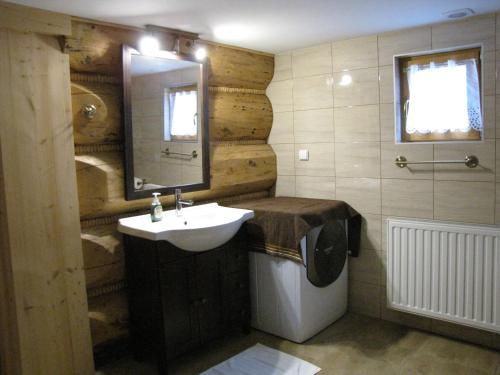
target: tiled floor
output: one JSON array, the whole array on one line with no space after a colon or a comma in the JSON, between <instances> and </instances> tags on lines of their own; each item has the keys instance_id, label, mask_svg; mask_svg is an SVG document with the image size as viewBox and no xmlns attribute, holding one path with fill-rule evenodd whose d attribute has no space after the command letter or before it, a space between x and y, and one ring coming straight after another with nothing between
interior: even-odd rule
<instances>
[{"instance_id":1,"label":"tiled floor","mask_svg":"<svg viewBox=\"0 0 500 375\"><path fill-rule=\"evenodd\" d=\"M352 374L374 375L379 374L389 375L393 374L480 375L485 374L500 375L500 352L407 328L392 323L350 313L304 344L297 344L254 330L250 335L219 341L209 346L181 358L172 363L169 373L173 375L186 375L197 374L251 346L258 342L304 359L322 368L321 375ZM98 374L113 375L148 375L156 374L155 366L137 363L128 359L103 367Z\"/></svg>"}]
</instances>

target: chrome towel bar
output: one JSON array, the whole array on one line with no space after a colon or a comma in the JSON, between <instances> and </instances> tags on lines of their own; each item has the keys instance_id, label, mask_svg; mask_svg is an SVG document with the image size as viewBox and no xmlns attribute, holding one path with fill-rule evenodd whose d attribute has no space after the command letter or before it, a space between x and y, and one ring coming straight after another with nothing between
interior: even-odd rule
<instances>
[{"instance_id":1,"label":"chrome towel bar","mask_svg":"<svg viewBox=\"0 0 500 375\"><path fill-rule=\"evenodd\" d=\"M408 161L405 156L399 156L396 157L395 163L398 167L402 168L406 167L410 164L463 164L469 168L473 168L477 167L479 163L479 159L474 155L466 155L464 159L460 160L440 160L418 161Z\"/></svg>"},{"instance_id":2,"label":"chrome towel bar","mask_svg":"<svg viewBox=\"0 0 500 375\"><path fill-rule=\"evenodd\" d=\"M191 157L189 158L194 159L198 157L196 150L194 150L190 153L181 153L173 152L169 151L169 148L166 148L165 151L161 151L161 153L165 155L166 157L170 157L171 155L184 156Z\"/></svg>"}]
</instances>

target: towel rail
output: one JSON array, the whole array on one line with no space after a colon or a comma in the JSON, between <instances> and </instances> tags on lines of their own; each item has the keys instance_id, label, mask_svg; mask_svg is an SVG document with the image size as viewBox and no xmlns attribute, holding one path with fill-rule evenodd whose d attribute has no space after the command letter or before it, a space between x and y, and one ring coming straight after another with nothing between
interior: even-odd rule
<instances>
[{"instance_id":1,"label":"towel rail","mask_svg":"<svg viewBox=\"0 0 500 375\"><path fill-rule=\"evenodd\" d=\"M460 160L440 160L418 161L408 161L405 156L400 155L395 159L395 163L398 167L402 168L406 167L410 164L463 164L469 168L473 168L477 167L479 163L479 159L474 155L466 155L464 159Z\"/></svg>"},{"instance_id":2,"label":"towel rail","mask_svg":"<svg viewBox=\"0 0 500 375\"><path fill-rule=\"evenodd\" d=\"M183 156L187 156L191 158L192 159L194 159L198 157L196 150L194 150L190 153L183 153L173 152L169 151L169 148L167 148L163 151L160 152L166 156L166 157L170 157L172 155Z\"/></svg>"}]
</instances>

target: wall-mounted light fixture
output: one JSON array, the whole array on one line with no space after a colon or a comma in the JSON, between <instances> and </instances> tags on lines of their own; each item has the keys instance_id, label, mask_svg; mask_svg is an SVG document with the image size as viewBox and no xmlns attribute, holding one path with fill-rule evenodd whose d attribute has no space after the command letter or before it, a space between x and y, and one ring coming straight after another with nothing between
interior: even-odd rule
<instances>
[{"instance_id":1,"label":"wall-mounted light fixture","mask_svg":"<svg viewBox=\"0 0 500 375\"><path fill-rule=\"evenodd\" d=\"M160 50L160 45L158 39L152 35L152 33L149 35L144 35L139 42L139 50L143 55L152 56L157 55Z\"/></svg>"},{"instance_id":2,"label":"wall-mounted light fixture","mask_svg":"<svg viewBox=\"0 0 500 375\"><path fill-rule=\"evenodd\" d=\"M205 48L203 47L198 47L195 52L195 58L199 61L203 61L207 56L207 52Z\"/></svg>"}]
</instances>

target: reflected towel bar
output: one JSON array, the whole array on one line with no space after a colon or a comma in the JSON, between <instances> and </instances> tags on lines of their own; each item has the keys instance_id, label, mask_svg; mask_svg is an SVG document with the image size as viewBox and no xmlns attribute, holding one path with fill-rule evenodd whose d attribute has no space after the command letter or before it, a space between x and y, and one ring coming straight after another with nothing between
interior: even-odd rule
<instances>
[{"instance_id":1,"label":"reflected towel bar","mask_svg":"<svg viewBox=\"0 0 500 375\"><path fill-rule=\"evenodd\" d=\"M464 159L460 160L441 160L419 161L408 161L405 156L399 156L396 157L395 163L398 167L402 168L406 167L410 164L463 164L469 168L473 168L477 167L479 163L479 159L474 155L466 155Z\"/></svg>"},{"instance_id":2,"label":"reflected towel bar","mask_svg":"<svg viewBox=\"0 0 500 375\"><path fill-rule=\"evenodd\" d=\"M193 159L198 157L196 150L194 150L190 153L184 153L170 152L168 147L167 149L166 147L165 151L161 151L161 153L165 155L166 157L170 157L171 155L186 156L187 156Z\"/></svg>"}]
</instances>

